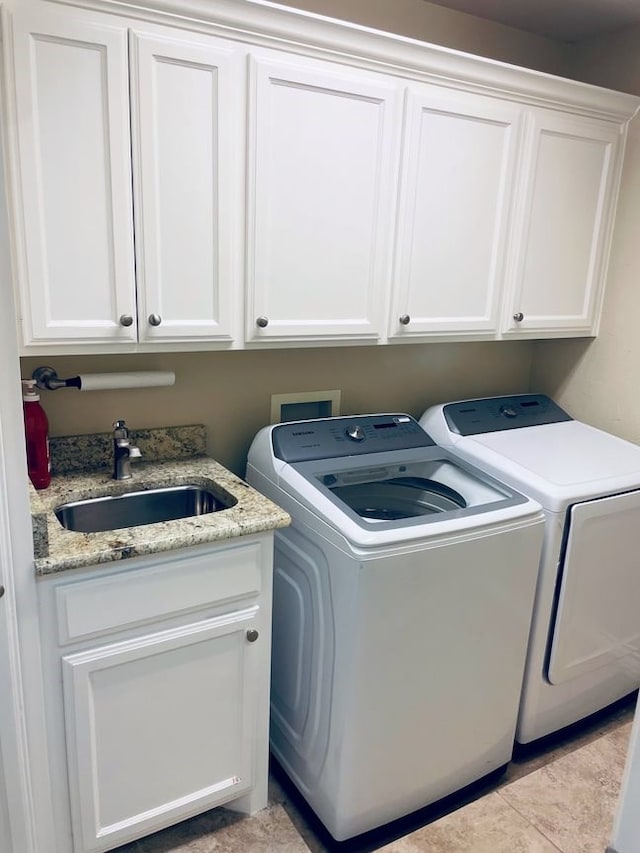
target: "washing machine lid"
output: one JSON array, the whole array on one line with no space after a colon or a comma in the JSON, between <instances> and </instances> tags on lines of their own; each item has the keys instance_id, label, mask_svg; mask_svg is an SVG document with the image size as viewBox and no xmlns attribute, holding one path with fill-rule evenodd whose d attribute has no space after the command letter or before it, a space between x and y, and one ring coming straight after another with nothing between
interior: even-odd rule
<instances>
[{"instance_id":1,"label":"washing machine lid","mask_svg":"<svg viewBox=\"0 0 640 853\"><path fill-rule=\"evenodd\" d=\"M278 486L355 545L370 547L432 537L458 535L538 513L539 506L513 489L460 461L441 448L435 446L342 458L332 458L285 464L279 471Z\"/></svg>"},{"instance_id":2,"label":"washing machine lid","mask_svg":"<svg viewBox=\"0 0 640 853\"><path fill-rule=\"evenodd\" d=\"M609 494L613 494L640 488L640 447L634 444L575 420L462 437L455 444L456 452L493 474L525 492L551 511L562 512L570 504Z\"/></svg>"},{"instance_id":3,"label":"washing machine lid","mask_svg":"<svg viewBox=\"0 0 640 853\"><path fill-rule=\"evenodd\" d=\"M266 427L255 437L249 452L247 474L251 482L292 513L302 507L354 545L365 548L406 542L427 537L449 536L540 515L540 507L532 500L437 446L412 417L402 414L388 415L364 415L345 418L314 419Z\"/></svg>"}]
</instances>

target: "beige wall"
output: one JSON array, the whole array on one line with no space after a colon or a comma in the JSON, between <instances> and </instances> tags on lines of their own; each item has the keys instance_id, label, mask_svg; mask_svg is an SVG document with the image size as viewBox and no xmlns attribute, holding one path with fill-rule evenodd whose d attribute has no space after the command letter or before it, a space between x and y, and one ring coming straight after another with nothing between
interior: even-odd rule
<instances>
[{"instance_id":1,"label":"beige wall","mask_svg":"<svg viewBox=\"0 0 640 853\"><path fill-rule=\"evenodd\" d=\"M568 70L568 55L565 45L550 39L435 5L424 0L280 0L281 4L328 16L470 53L554 74L566 75Z\"/></svg>"},{"instance_id":2,"label":"beige wall","mask_svg":"<svg viewBox=\"0 0 640 853\"><path fill-rule=\"evenodd\" d=\"M602 37L588 40L568 48L568 75L584 82L632 93L640 95L640 61L638 46L640 39L640 25Z\"/></svg>"},{"instance_id":3,"label":"beige wall","mask_svg":"<svg viewBox=\"0 0 640 853\"><path fill-rule=\"evenodd\" d=\"M454 398L521 391L528 387L532 344L526 343L469 343L460 345L450 344L281 350L263 350L259 352L191 353L132 356L52 357L22 359L22 376L27 379L38 365L51 364L62 378L84 373L142 369L176 370L176 385L170 388L101 392L80 392L74 388L42 393L41 399L49 417L52 436L109 431L114 420L123 417L131 428L198 423L206 424L210 454L238 473L243 474L247 450L254 433L270 420L271 394L278 393L341 389L343 414L383 411L405 411L418 416L428 404Z\"/></svg>"},{"instance_id":4,"label":"beige wall","mask_svg":"<svg viewBox=\"0 0 640 853\"><path fill-rule=\"evenodd\" d=\"M600 333L594 341L539 342L535 346L531 386L551 394L576 417L633 441L640 441L640 221L640 118L636 118L630 125ZM588 42L575 49L573 75L585 81L640 94L640 26L622 33Z\"/></svg>"}]
</instances>

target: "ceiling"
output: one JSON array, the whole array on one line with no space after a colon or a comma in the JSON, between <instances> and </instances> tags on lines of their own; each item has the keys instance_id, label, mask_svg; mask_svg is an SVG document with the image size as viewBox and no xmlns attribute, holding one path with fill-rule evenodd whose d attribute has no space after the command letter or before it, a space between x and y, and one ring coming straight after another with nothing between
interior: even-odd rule
<instances>
[{"instance_id":1,"label":"ceiling","mask_svg":"<svg viewBox=\"0 0 640 853\"><path fill-rule=\"evenodd\" d=\"M566 42L576 42L640 23L640 0L428 0L436 5L459 11Z\"/></svg>"}]
</instances>

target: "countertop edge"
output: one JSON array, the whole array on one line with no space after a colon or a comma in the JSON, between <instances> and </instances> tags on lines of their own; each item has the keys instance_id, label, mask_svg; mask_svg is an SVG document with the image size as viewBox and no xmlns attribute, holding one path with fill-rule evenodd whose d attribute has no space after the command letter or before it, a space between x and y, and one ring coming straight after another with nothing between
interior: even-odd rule
<instances>
[{"instance_id":1,"label":"countertop edge","mask_svg":"<svg viewBox=\"0 0 640 853\"><path fill-rule=\"evenodd\" d=\"M219 543L288 526L291 522L289 514L209 456L195 456L187 459L141 464L135 468L134 478L123 483L114 481L102 470L54 477L49 488L40 492L30 488L32 522L34 539L34 563L36 576L47 576L74 569L98 566L131 558L158 554L201 545ZM232 496L236 501L235 505L220 511L186 518L97 533L79 533L64 529L55 516L54 509L67 501L195 482Z\"/></svg>"}]
</instances>

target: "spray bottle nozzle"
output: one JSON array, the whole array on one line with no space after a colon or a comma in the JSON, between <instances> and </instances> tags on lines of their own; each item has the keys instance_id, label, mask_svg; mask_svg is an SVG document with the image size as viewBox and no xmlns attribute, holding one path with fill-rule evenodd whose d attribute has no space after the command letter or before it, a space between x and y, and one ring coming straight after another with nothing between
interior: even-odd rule
<instances>
[{"instance_id":1,"label":"spray bottle nozzle","mask_svg":"<svg viewBox=\"0 0 640 853\"><path fill-rule=\"evenodd\" d=\"M39 401L40 397L39 393L36 389L36 384L35 380L31 379L24 380L24 379L20 381L23 387L22 395L24 401Z\"/></svg>"}]
</instances>

